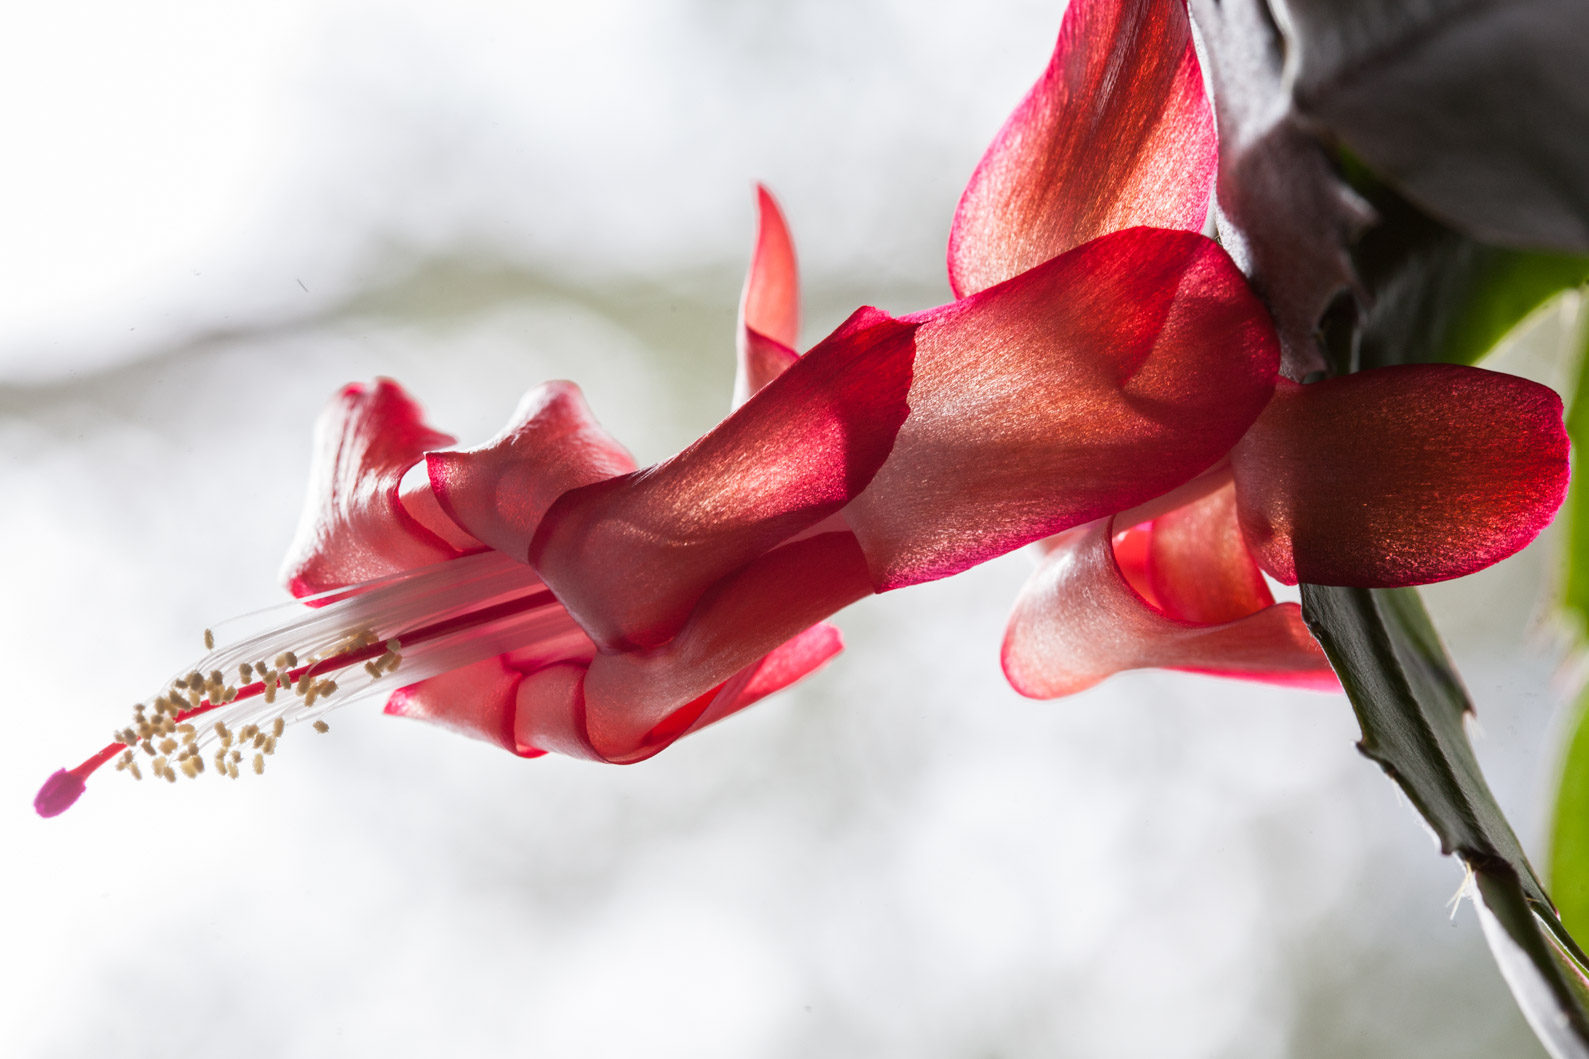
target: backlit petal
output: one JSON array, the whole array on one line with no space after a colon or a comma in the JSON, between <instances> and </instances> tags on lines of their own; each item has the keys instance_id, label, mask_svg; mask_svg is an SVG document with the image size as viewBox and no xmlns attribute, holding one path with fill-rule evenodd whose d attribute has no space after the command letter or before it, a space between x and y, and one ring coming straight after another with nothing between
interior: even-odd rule
<instances>
[{"instance_id":1,"label":"backlit petal","mask_svg":"<svg viewBox=\"0 0 1589 1059\"><path fill-rule=\"evenodd\" d=\"M431 487L442 509L459 525L488 546L522 561L526 559L531 538L550 505L566 491L636 470L630 454L597 423L576 384L550 381L527 392L507 426L491 441L473 450L429 453L427 461Z\"/></svg>"},{"instance_id":2,"label":"backlit petal","mask_svg":"<svg viewBox=\"0 0 1589 1059\"><path fill-rule=\"evenodd\" d=\"M485 741L521 756L538 756L545 751L517 743L514 730L517 689L524 675L505 664L501 657L496 657L402 688L391 696L385 708L387 714L429 722L470 737Z\"/></svg>"},{"instance_id":3,"label":"backlit petal","mask_svg":"<svg viewBox=\"0 0 1589 1059\"><path fill-rule=\"evenodd\" d=\"M1217 167L1217 143L1183 0L1072 0L1065 14L1055 52L1046 71L1005 124L973 174L957 209L949 244L949 275L957 296L975 293L1108 232L1139 225L1202 230Z\"/></svg>"},{"instance_id":4,"label":"backlit petal","mask_svg":"<svg viewBox=\"0 0 1589 1059\"><path fill-rule=\"evenodd\" d=\"M738 358L733 407L738 408L752 395L795 363L800 357L795 350L753 330L742 328L739 335Z\"/></svg>"},{"instance_id":5,"label":"backlit petal","mask_svg":"<svg viewBox=\"0 0 1589 1059\"><path fill-rule=\"evenodd\" d=\"M1147 573L1154 603L1170 617L1201 624L1215 624L1237 620L1273 604L1273 597L1241 534L1237 519L1234 484L1227 481L1225 487L1155 519L1149 535Z\"/></svg>"},{"instance_id":6,"label":"backlit petal","mask_svg":"<svg viewBox=\"0 0 1589 1059\"><path fill-rule=\"evenodd\" d=\"M1303 386L1284 381L1270 406L1231 453L1241 527L1255 556L1269 573L1283 582L1372 587L1419 585L1466 575L1507 557L1531 541L1549 522L1564 498L1568 480L1568 440L1562 421L1562 402L1552 390L1521 378L1466 366L1431 364L1377 369Z\"/></svg>"},{"instance_id":7,"label":"backlit petal","mask_svg":"<svg viewBox=\"0 0 1589 1059\"><path fill-rule=\"evenodd\" d=\"M456 556L459 552L413 517L399 501L399 485L405 472L428 450L452 445L455 439L426 427L420 407L393 381L379 378L372 386L355 383L344 387L318 419L305 508L280 575L291 592L299 597L376 578Z\"/></svg>"},{"instance_id":8,"label":"backlit petal","mask_svg":"<svg viewBox=\"0 0 1589 1059\"><path fill-rule=\"evenodd\" d=\"M518 693L518 740L562 753L625 764L654 755L681 736L737 711L819 667L843 646L836 631L819 620L871 592L865 560L849 533L823 533L776 549L712 588L675 639L655 650L600 654L586 666L554 666L526 678Z\"/></svg>"},{"instance_id":9,"label":"backlit petal","mask_svg":"<svg viewBox=\"0 0 1589 1059\"><path fill-rule=\"evenodd\" d=\"M1266 313L1226 254L1209 240L1188 232L1138 228L1103 237L968 299L906 319L919 326L910 412L888 459L864 493L843 512L867 554L879 591L947 576L1017 547L1167 493L1215 464L1249 426L1272 394L1280 352Z\"/></svg>"},{"instance_id":10,"label":"backlit petal","mask_svg":"<svg viewBox=\"0 0 1589 1059\"><path fill-rule=\"evenodd\" d=\"M764 187L757 185L758 226L754 248L740 304L737 343L738 357L734 401L736 407L782 372L797 358L799 311L799 286L795 253L789 230L777 203Z\"/></svg>"},{"instance_id":11,"label":"backlit petal","mask_svg":"<svg viewBox=\"0 0 1589 1059\"><path fill-rule=\"evenodd\" d=\"M1054 698L1079 692L1118 672L1140 668L1173 668L1292 686L1334 690L1339 686L1321 650L1306 629L1296 603L1277 604L1225 623L1201 624L1173 618L1154 608L1134 590L1117 564L1110 538L1111 520L1102 520L1058 544L1021 591L1007 629L1001 657L1005 673L1015 690L1032 698Z\"/></svg>"},{"instance_id":12,"label":"backlit petal","mask_svg":"<svg viewBox=\"0 0 1589 1059\"><path fill-rule=\"evenodd\" d=\"M589 666L578 663L551 666L526 676L518 687L515 706L515 745L531 746L573 757L609 763L633 763L655 755L680 737L711 724L808 675L836 655L843 645L836 629L824 623L808 629L717 686L665 714L650 728L624 723L626 713L607 707L599 728L610 737L616 733L621 740L598 751L589 728L584 689Z\"/></svg>"},{"instance_id":13,"label":"backlit petal","mask_svg":"<svg viewBox=\"0 0 1589 1059\"><path fill-rule=\"evenodd\" d=\"M888 454L907 410L916 327L864 309L695 444L658 466L568 492L550 509L531 547L531 558L543 578L597 644L608 650L653 647L671 640L710 585L837 511L865 487Z\"/></svg>"}]
</instances>

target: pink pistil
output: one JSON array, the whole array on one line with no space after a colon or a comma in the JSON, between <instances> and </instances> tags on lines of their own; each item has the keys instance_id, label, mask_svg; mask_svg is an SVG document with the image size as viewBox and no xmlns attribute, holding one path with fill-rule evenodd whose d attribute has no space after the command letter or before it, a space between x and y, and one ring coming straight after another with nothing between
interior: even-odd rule
<instances>
[{"instance_id":1,"label":"pink pistil","mask_svg":"<svg viewBox=\"0 0 1589 1059\"><path fill-rule=\"evenodd\" d=\"M407 648L450 634L544 606L558 604L551 590L543 589L538 592L397 633L392 638L397 639ZM39 816L47 818L58 815L73 805L84 792L88 777L129 748L125 743L112 742L74 768L58 770L47 779L35 797L34 806ZM387 652L386 641L348 650L290 670L285 674L289 682L297 683L307 674L319 675L336 672L380 657ZM238 701L262 695L266 684L260 681L239 687L235 696L224 702L201 701L199 705L174 715L172 721L180 723Z\"/></svg>"}]
</instances>

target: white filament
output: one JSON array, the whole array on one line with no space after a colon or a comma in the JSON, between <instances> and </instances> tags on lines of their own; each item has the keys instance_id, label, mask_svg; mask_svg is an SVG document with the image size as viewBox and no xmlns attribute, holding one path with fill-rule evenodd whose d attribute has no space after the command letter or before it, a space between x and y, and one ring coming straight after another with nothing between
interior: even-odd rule
<instances>
[{"instance_id":1,"label":"white filament","mask_svg":"<svg viewBox=\"0 0 1589 1059\"><path fill-rule=\"evenodd\" d=\"M532 567L493 551L446 561L306 598L334 600L317 610L302 607L303 600L262 610L212 627L221 631L241 620L290 611L292 619L218 646L189 668L205 674L219 669L228 683L237 684L242 663L274 665L274 659L289 651L296 655L299 667L345 649L350 637L368 629L380 643L414 629L529 595L545 588ZM574 627L565 610L555 605L541 606L402 646L400 670L375 678L359 663L337 670L311 671L311 675L336 681L337 690L306 707L304 699L289 689L278 689L271 703L261 694L220 706L190 720L199 729L195 742L201 750L220 741L213 724L221 720L234 732L251 723L267 731L278 716L289 726L314 721L334 709L393 692L399 688L519 648L568 634ZM173 684L190 670L173 675Z\"/></svg>"}]
</instances>

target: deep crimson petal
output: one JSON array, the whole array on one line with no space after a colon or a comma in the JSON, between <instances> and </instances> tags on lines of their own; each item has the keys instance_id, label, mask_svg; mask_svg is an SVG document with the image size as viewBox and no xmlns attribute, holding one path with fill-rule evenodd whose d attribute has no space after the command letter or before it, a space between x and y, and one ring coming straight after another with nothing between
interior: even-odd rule
<instances>
[{"instance_id":1,"label":"deep crimson petal","mask_svg":"<svg viewBox=\"0 0 1589 1059\"><path fill-rule=\"evenodd\" d=\"M1433 364L1382 368L1303 386L1284 381L1271 404L1231 454L1241 528L1258 561L1279 581L1362 587L1410 586L1459 577L1488 566L1527 545L1549 522L1564 498L1568 480L1568 438L1562 422L1562 401L1550 389L1514 376L1458 365Z\"/></svg>"},{"instance_id":2,"label":"deep crimson petal","mask_svg":"<svg viewBox=\"0 0 1589 1059\"><path fill-rule=\"evenodd\" d=\"M772 195L762 186L757 184L758 229L740 305L737 342L738 356L734 403L736 407L786 369L797 356L799 313L799 286L795 252L786 221Z\"/></svg>"},{"instance_id":3,"label":"deep crimson petal","mask_svg":"<svg viewBox=\"0 0 1589 1059\"><path fill-rule=\"evenodd\" d=\"M1169 616L1198 624L1215 624L1234 621L1274 604L1273 597L1246 545L1238 525L1234 484L1227 481L1224 487L1154 520L1149 538L1147 573L1154 603Z\"/></svg>"},{"instance_id":4,"label":"deep crimson petal","mask_svg":"<svg viewBox=\"0 0 1589 1059\"><path fill-rule=\"evenodd\" d=\"M673 637L709 585L837 511L865 487L888 454L907 411L916 327L865 308L695 444L656 467L568 492L551 507L529 553L543 578L597 644L609 650L657 646Z\"/></svg>"},{"instance_id":5,"label":"deep crimson petal","mask_svg":"<svg viewBox=\"0 0 1589 1059\"><path fill-rule=\"evenodd\" d=\"M1032 698L1052 698L1079 692L1118 672L1139 668L1173 668L1299 687L1334 690L1339 686L1320 648L1307 631L1296 603L1276 604L1230 622L1206 625L1173 618L1155 609L1131 588L1116 561L1110 539L1109 520L1102 520L1056 547L1023 589L1009 623L1002 651L1003 668L1014 689Z\"/></svg>"},{"instance_id":6,"label":"deep crimson petal","mask_svg":"<svg viewBox=\"0 0 1589 1059\"><path fill-rule=\"evenodd\" d=\"M426 427L420 407L393 381L382 378L371 387L355 383L344 387L318 419L305 507L280 575L291 592L299 597L380 577L456 556L456 550L417 521L399 502L399 485L404 474L427 450L452 445L455 439Z\"/></svg>"},{"instance_id":7,"label":"deep crimson petal","mask_svg":"<svg viewBox=\"0 0 1589 1059\"><path fill-rule=\"evenodd\" d=\"M453 521L490 547L522 560L527 556L530 541L543 516L556 499L569 490L636 470L634 460L595 420L575 383L552 381L532 389L524 396L510 422L494 439L473 450L429 453L427 463L431 487L440 506Z\"/></svg>"},{"instance_id":8,"label":"deep crimson petal","mask_svg":"<svg viewBox=\"0 0 1589 1059\"><path fill-rule=\"evenodd\" d=\"M385 709L387 714L425 721L492 744L524 757L540 756L544 751L532 746L520 744L515 738L514 721L518 687L524 676L498 656L400 689L391 696Z\"/></svg>"},{"instance_id":9,"label":"deep crimson petal","mask_svg":"<svg viewBox=\"0 0 1589 1059\"><path fill-rule=\"evenodd\" d=\"M906 320L920 325L909 416L883 469L844 514L867 553L879 591L947 576L1027 543L1143 502L1190 480L1220 460L1256 417L1272 393L1280 351L1268 316L1226 254L1208 239L1188 232L1138 228L1103 237L973 297Z\"/></svg>"},{"instance_id":10,"label":"deep crimson petal","mask_svg":"<svg viewBox=\"0 0 1589 1059\"><path fill-rule=\"evenodd\" d=\"M1065 13L1058 41L1048 68L1005 124L973 174L958 206L949 242L949 276L957 296L975 293L1108 232L1139 225L1202 230L1217 168L1217 142L1183 0L1072 0Z\"/></svg>"}]
</instances>

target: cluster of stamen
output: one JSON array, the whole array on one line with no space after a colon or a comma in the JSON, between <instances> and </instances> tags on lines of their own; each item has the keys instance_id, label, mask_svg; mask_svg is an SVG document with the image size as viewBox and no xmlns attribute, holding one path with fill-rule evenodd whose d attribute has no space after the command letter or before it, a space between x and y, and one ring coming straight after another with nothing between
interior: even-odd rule
<instances>
[{"instance_id":1,"label":"cluster of stamen","mask_svg":"<svg viewBox=\"0 0 1589 1059\"><path fill-rule=\"evenodd\" d=\"M113 742L128 748L116 758L115 768L141 781L143 774L136 751L141 750L154 777L175 784L179 772L190 780L208 772L238 780L243 770L245 757L254 774L263 774L266 757L274 755L288 722L282 714L269 719L265 727L255 723L243 724L234 731L223 718L201 728L189 720L243 698L260 697L266 705L274 705L279 692L295 695L305 710L321 705L339 689L336 681L315 672L355 652L368 656L372 647L380 644L384 652L365 661L363 667L373 680L396 671L402 660L399 640L382 638L366 627L349 633L323 654L300 659L295 651L283 651L270 662L239 663L235 682L218 669L205 674L195 670L175 680L149 704L135 704L133 723L114 734ZM322 735L330 730L324 719L316 718L312 727ZM214 633L206 628L203 639L207 650L214 650ZM206 753L213 747L212 768L206 766ZM341 669L348 663L343 659L334 668Z\"/></svg>"},{"instance_id":2,"label":"cluster of stamen","mask_svg":"<svg viewBox=\"0 0 1589 1059\"><path fill-rule=\"evenodd\" d=\"M153 699L134 706L132 722L114 735L113 741L71 769L60 769L46 780L33 802L42 817L56 816L78 800L90 776L107 764L140 780L146 772L172 783L210 773L236 778L249 768L260 774L288 728L305 721L324 734L329 728L322 716L331 709L382 693L389 686L415 683L544 638L554 643L578 632L570 617L529 566L496 552L484 552L402 572L300 600L316 609L306 614L292 603L293 618L220 646L214 630L204 629L205 658L191 671L173 680ZM384 681L403 664L403 643L411 659L400 679Z\"/></svg>"}]
</instances>

